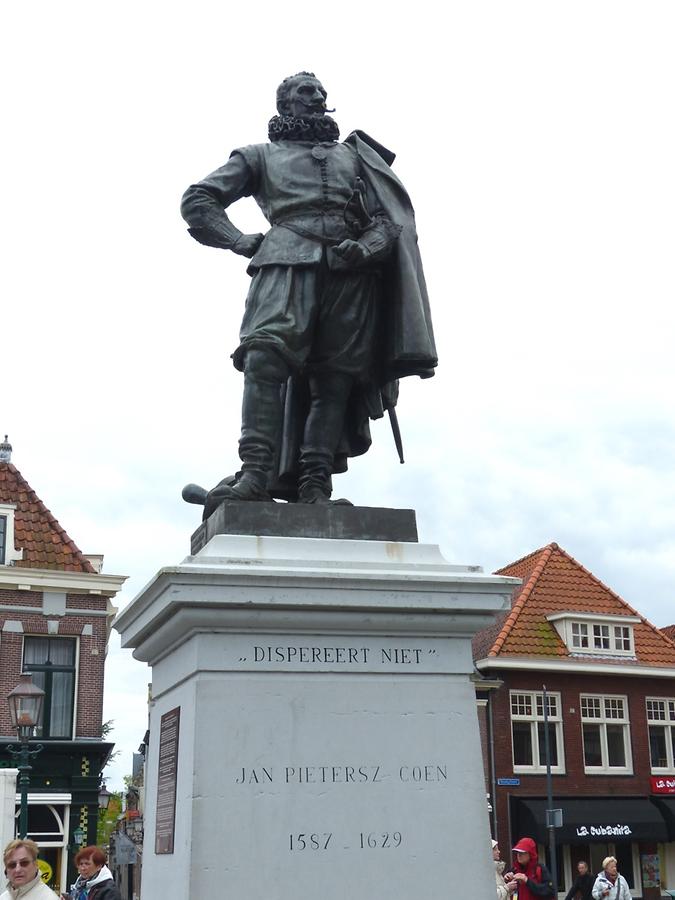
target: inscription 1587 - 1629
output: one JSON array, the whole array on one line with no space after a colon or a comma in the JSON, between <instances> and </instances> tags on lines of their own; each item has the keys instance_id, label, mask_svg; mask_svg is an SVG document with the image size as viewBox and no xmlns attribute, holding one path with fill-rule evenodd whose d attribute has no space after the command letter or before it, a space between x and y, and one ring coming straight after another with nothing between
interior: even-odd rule
<instances>
[{"instance_id":1,"label":"inscription 1587 - 1629","mask_svg":"<svg viewBox=\"0 0 675 900\"><path fill-rule=\"evenodd\" d=\"M294 852L300 852L306 850L325 850L341 848L345 850L356 849L364 850L385 849L398 849L404 841L402 831L366 832L361 831L351 836L344 835L338 838L334 832L310 833L301 832L289 834L289 851Z\"/></svg>"}]
</instances>

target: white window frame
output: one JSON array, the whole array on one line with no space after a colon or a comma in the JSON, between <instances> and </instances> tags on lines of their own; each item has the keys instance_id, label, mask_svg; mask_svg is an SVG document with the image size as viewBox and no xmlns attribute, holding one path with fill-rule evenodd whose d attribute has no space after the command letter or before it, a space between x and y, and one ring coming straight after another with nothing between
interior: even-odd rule
<instances>
[{"instance_id":1,"label":"white window frame","mask_svg":"<svg viewBox=\"0 0 675 900\"><path fill-rule=\"evenodd\" d=\"M628 699L626 695L595 694L585 693L580 695L580 701L579 705L582 730L582 752L584 760L584 770L586 774L615 774L620 775L633 774L633 770ZM609 755L607 737L607 725L619 725L623 726L625 766L608 766ZM591 766L586 764L584 742L584 724L600 726L600 738L602 762L601 766ZM586 700L598 701L600 715L596 716L584 715L584 704ZM623 703L623 716L618 716L609 712L612 705L619 702Z\"/></svg>"},{"instance_id":2,"label":"white window frame","mask_svg":"<svg viewBox=\"0 0 675 900\"><path fill-rule=\"evenodd\" d=\"M605 623L593 623L592 629L593 639L592 649L599 652L606 653L614 649L611 645L611 634L609 624Z\"/></svg>"},{"instance_id":3,"label":"white window frame","mask_svg":"<svg viewBox=\"0 0 675 900\"><path fill-rule=\"evenodd\" d=\"M546 760L539 758L538 724L544 724L543 707L543 691L511 690L509 695L513 773L546 773ZM551 773L556 774L565 774L565 763L563 733L561 694L556 692L548 692L549 709L548 722L550 727L554 730L557 746L558 764L551 766ZM516 764L514 759L513 722L530 722L530 736L532 751L533 765ZM532 714L513 713L514 697L529 697ZM538 699L541 707L541 713L537 708ZM556 709L555 713L550 712L552 707Z\"/></svg>"},{"instance_id":4,"label":"white window frame","mask_svg":"<svg viewBox=\"0 0 675 900\"><path fill-rule=\"evenodd\" d=\"M17 551L15 548L15 516L16 504L4 503L0 503L0 516L5 519L4 538L4 557L0 565L8 566L23 558L23 549Z\"/></svg>"},{"instance_id":5,"label":"white window frame","mask_svg":"<svg viewBox=\"0 0 675 900\"><path fill-rule=\"evenodd\" d=\"M667 765L663 767L653 766L651 758L651 740L649 741L650 763L652 774L673 774L675 770L675 749L672 744L675 736L675 697L645 697L645 703L648 731L653 727L664 727L666 734L666 745ZM663 704L663 717L654 715L654 704Z\"/></svg>"},{"instance_id":6,"label":"white window frame","mask_svg":"<svg viewBox=\"0 0 675 900\"><path fill-rule=\"evenodd\" d=\"M571 644L574 649L580 651L587 650L590 648L589 627L589 623L578 621L570 621Z\"/></svg>"},{"instance_id":7,"label":"white window frame","mask_svg":"<svg viewBox=\"0 0 675 900\"><path fill-rule=\"evenodd\" d=\"M553 624L572 656L610 657L636 659L635 648L634 625L642 620L635 616L601 615L565 612L548 615L547 620Z\"/></svg>"}]
</instances>

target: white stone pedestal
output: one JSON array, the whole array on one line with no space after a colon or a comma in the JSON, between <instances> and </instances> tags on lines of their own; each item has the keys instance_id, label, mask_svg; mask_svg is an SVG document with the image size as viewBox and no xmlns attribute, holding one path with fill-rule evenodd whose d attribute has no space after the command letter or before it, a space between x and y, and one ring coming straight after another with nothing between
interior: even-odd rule
<instances>
[{"instance_id":1,"label":"white stone pedestal","mask_svg":"<svg viewBox=\"0 0 675 900\"><path fill-rule=\"evenodd\" d=\"M18 768L2 768L0 772L0 848L4 848L15 836L16 819L15 821Z\"/></svg>"},{"instance_id":2,"label":"white stone pedestal","mask_svg":"<svg viewBox=\"0 0 675 900\"><path fill-rule=\"evenodd\" d=\"M409 543L220 535L178 567L163 569L115 621L124 646L152 666L151 736L146 772L146 820L142 900L186 900L196 897L248 900L437 900L493 897L495 889L485 788L474 693L470 638L508 604L515 579L483 575L480 570L448 565L435 546ZM172 785L177 807L172 831Z\"/></svg>"}]
</instances>

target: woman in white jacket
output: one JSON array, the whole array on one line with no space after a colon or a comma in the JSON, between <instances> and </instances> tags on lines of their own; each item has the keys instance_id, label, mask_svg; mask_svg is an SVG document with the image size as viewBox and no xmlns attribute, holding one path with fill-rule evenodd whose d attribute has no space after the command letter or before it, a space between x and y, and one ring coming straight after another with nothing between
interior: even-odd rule
<instances>
[{"instance_id":1,"label":"woman in white jacket","mask_svg":"<svg viewBox=\"0 0 675 900\"><path fill-rule=\"evenodd\" d=\"M597 875L593 888L592 893L594 900L631 900L631 895L629 887L624 877L618 873L616 857L609 857L603 859L603 871Z\"/></svg>"},{"instance_id":2,"label":"woman in white jacket","mask_svg":"<svg viewBox=\"0 0 675 900\"><path fill-rule=\"evenodd\" d=\"M506 862L500 861L500 850L497 841L492 840L492 845L493 859L495 867L496 885L496 896L497 900L507 900L517 888L517 882L511 882L508 886L504 879L503 874Z\"/></svg>"}]
</instances>

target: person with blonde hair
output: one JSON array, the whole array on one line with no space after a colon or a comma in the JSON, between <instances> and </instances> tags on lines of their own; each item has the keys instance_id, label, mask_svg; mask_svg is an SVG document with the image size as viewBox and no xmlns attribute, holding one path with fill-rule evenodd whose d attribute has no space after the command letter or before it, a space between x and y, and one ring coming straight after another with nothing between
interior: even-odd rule
<instances>
[{"instance_id":1,"label":"person with blonde hair","mask_svg":"<svg viewBox=\"0 0 675 900\"><path fill-rule=\"evenodd\" d=\"M6 889L0 896L0 900L56 900L56 895L42 880L37 864L39 848L35 842L29 839L17 839L10 842L5 848L3 854L4 867L8 882Z\"/></svg>"},{"instance_id":2,"label":"person with blonde hair","mask_svg":"<svg viewBox=\"0 0 675 900\"><path fill-rule=\"evenodd\" d=\"M598 874L595 881L592 892L592 897L596 900L631 900L631 895L629 887L624 877L618 873L616 857L608 856L603 861L603 871Z\"/></svg>"}]
</instances>

